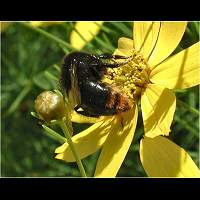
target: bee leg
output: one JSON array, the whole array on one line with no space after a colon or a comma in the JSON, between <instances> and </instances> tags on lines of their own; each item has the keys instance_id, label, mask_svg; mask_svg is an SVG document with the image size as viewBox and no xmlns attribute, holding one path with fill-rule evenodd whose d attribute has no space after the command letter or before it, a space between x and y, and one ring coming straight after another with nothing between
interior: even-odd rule
<instances>
[{"instance_id":1,"label":"bee leg","mask_svg":"<svg viewBox=\"0 0 200 200\"><path fill-rule=\"evenodd\" d=\"M103 55L99 55L95 58L99 59L128 59L124 62L118 63L109 63L103 62L100 60L99 61L101 62L97 63L101 66L112 68L114 68L122 66L128 63L133 57L134 56L123 56L119 55L105 54L101 54Z\"/></svg>"},{"instance_id":2,"label":"bee leg","mask_svg":"<svg viewBox=\"0 0 200 200\"><path fill-rule=\"evenodd\" d=\"M129 57L125 56L117 55L113 55L108 53L104 53L106 54L103 54L96 56L97 58L102 59L126 59L130 57L129 55Z\"/></svg>"},{"instance_id":3,"label":"bee leg","mask_svg":"<svg viewBox=\"0 0 200 200\"><path fill-rule=\"evenodd\" d=\"M99 66L102 66L110 68L116 68L124 65L130 62L130 59L127 60L127 61L119 63L105 63L103 62L99 63Z\"/></svg>"},{"instance_id":4,"label":"bee leg","mask_svg":"<svg viewBox=\"0 0 200 200\"><path fill-rule=\"evenodd\" d=\"M118 114L118 117L120 121L122 129L123 129L125 124L124 123L124 119L122 114L120 114L122 113Z\"/></svg>"}]
</instances>

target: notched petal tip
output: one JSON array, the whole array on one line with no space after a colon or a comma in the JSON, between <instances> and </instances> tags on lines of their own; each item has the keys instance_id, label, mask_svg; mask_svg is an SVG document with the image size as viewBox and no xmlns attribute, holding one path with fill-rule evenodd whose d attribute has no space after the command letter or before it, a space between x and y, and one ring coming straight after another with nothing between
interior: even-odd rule
<instances>
[{"instance_id":1,"label":"notched petal tip","mask_svg":"<svg viewBox=\"0 0 200 200\"><path fill-rule=\"evenodd\" d=\"M176 98L173 92L172 92L168 89L158 85L152 84L148 84L147 88L144 90L141 99L142 114L144 123L145 135L149 137L155 137L159 135L164 135L168 136L170 131L170 127L173 120L173 118L176 106Z\"/></svg>"}]
</instances>

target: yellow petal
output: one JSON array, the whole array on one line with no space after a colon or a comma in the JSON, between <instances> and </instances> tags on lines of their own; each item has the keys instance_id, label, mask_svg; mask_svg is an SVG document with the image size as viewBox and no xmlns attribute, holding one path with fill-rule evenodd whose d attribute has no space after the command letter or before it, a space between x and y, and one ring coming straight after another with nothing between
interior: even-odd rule
<instances>
[{"instance_id":1,"label":"yellow petal","mask_svg":"<svg viewBox=\"0 0 200 200\"><path fill-rule=\"evenodd\" d=\"M133 50L134 45L133 40L125 37L121 37L118 41L118 49L116 49L114 54L117 55L122 55L127 56L131 55L131 50Z\"/></svg>"},{"instance_id":2,"label":"yellow petal","mask_svg":"<svg viewBox=\"0 0 200 200\"><path fill-rule=\"evenodd\" d=\"M99 33L101 26L103 22L102 21L94 22L88 22L84 21L82 22L77 22L75 25L75 30L77 31L72 31L70 38L70 42L72 46L79 50L83 48L87 42L91 41L94 37L95 36Z\"/></svg>"},{"instance_id":3,"label":"yellow petal","mask_svg":"<svg viewBox=\"0 0 200 200\"><path fill-rule=\"evenodd\" d=\"M134 41L135 48L136 50L141 52L142 53L144 58L148 59L156 43L160 28L160 22L152 22L148 21L150 22L134 22L133 30L134 38L133 37Z\"/></svg>"},{"instance_id":4,"label":"yellow petal","mask_svg":"<svg viewBox=\"0 0 200 200\"><path fill-rule=\"evenodd\" d=\"M191 158L186 152L185 150L166 138L161 136L160 136L153 138L148 138L146 137L140 141L140 158L143 166L148 176L153 177L200 177L200 171Z\"/></svg>"},{"instance_id":5,"label":"yellow petal","mask_svg":"<svg viewBox=\"0 0 200 200\"><path fill-rule=\"evenodd\" d=\"M124 114L123 127L122 129L122 127L120 117L117 121L113 130L109 135L104 145L97 164L95 173L95 177L115 177L127 153L132 141L134 134L136 126L138 113L136 106L136 108Z\"/></svg>"},{"instance_id":6,"label":"yellow petal","mask_svg":"<svg viewBox=\"0 0 200 200\"><path fill-rule=\"evenodd\" d=\"M149 65L153 67L154 66L158 64L168 57L175 49L178 45L181 40L186 28L187 24L186 22L161 22L161 25L158 38L156 44L150 57L148 61Z\"/></svg>"},{"instance_id":7,"label":"yellow petal","mask_svg":"<svg viewBox=\"0 0 200 200\"><path fill-rule=\"evenodd\" d=\"M94 117L90 117L79 114L77 112L73 111L71 116L71 120L72 122L81 123L96 123L96 122L108 120L112 118L112 116L106 116Z\"/></svg>"},{"instance_id":8,"label":"yellow petal","mask_svg":"<svg viewBox=\"0 0 200 200\"><path fill-rule=\"evenodd\" d=\"M142 94L141 101L142 113L144 124L145 135L149 137L154 137L160 135L169 135L171 125L176 106L176 99L174 94L168 89L158 85L152 84L148 84L147 87Z\"/></svg>"},{"instance_id":9,"label":"yellow petal","mask_svg":"<svg viewBox=\"0 0 200 200\"><path fill-rule=\"evenodd\" d=\"M129 51L127 50L132 50L134 46L133 40L129 38L123 37L121 37L118 41L118 47L119 49L123 49Z\"/></svg>"},{"instance_id":10,"label":"yellow petal","mask_svg":"<svg viewBox=\"0 0 200 200\"><path fill-rule=\"evenodd\" d=\"M200 47L200 42L199 42L169 58L165 61L160 64L153 69L150 74L150 78L151 82L162 85L168 88L173 89L182 89L194 86L200 84L200 61L199 57Z\"/></svg>"},{"instance_id":11,"label":"yellow petal","mask_svg":"<svg viewBox=\"0 0 200 200\"><path fill-rule=\"evenodd\" d=\"M104 143L112 127L113 123L111 120L106 120L108 121L98 122L96 123L87 129L76 135L72 137L72 140L77 151L81 159L86 157L91 154L97 151ZM73 155L67 143L66 143L56 149L54 153L58 153L55 158L67 161L68 162L75 162L74 156Z\"/></svg>"}]
</instances>

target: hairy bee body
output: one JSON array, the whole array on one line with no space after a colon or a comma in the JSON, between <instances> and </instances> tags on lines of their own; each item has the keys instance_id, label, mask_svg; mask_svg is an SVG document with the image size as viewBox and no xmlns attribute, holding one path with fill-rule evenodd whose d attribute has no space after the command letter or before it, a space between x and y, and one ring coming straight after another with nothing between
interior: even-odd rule
<instances>
[{"instance_id":1,"label":"hairy bee body","mask_svg":"<svg viewBox=\"0 0 200 200\"><path fill-rule=\"evenodd\" d=\"M117 89L110 85L101 81L106 73L108 67L117 67L121 65L115 64L106 63L102 62L102 59L109 59L114 57L110 54L96 55L92 55L87 53L79 52L75 52L67 55L64 59L64 63L62 67L61 76L61 84L69 98L70 94L76 103L75 104L75 108L76 112L80 107L84 110L81 114L89 116L112 115L118 114L125 111L130 110L131 106L128 98ZM124 58L121 56L115 56L115 58Z\"/></svg>"}]
</instances>

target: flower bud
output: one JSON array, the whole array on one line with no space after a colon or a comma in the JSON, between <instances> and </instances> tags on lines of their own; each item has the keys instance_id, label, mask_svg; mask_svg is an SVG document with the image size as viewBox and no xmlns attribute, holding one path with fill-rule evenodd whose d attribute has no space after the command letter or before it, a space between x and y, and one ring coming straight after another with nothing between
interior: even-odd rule
<instances>
[{"instance_id":1,"label":"flower bud","mask_svg":"<svg viewBox=\"0 0 200 200\"><path fill-rule=\"evenodd\" d=\"M66 110L64 100L62 96L54 92L50 91L45 91L38 95L35 101L35 105L34 106L35 110L40 118L45 121L49 121L55 119L60 119L64 117L66 112Z\"/></svg>"}]
</instances>

